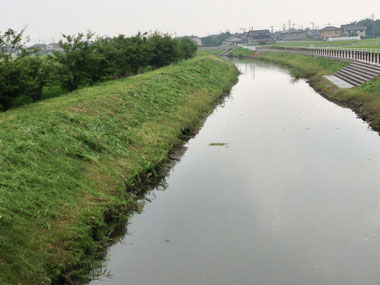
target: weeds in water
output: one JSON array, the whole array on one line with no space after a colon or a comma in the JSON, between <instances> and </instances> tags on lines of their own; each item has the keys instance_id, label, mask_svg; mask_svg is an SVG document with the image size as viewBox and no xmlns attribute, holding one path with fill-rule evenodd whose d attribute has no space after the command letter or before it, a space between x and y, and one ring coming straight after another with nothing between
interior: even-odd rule
<instances>
[{"instance_id":1,"label":"weeds in water","mask_svg":"<svg viewBox=\"0 0 380 285\"><path fill-rule=\"evenodd\" d=\"M210 143L209 146L226 146L229 144L227 143Z\"/></svg>"}]
</instances>

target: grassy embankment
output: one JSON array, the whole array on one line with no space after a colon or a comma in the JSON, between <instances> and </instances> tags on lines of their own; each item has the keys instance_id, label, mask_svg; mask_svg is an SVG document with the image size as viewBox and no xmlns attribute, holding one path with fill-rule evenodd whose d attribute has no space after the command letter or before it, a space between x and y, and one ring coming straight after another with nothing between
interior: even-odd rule
<instances>
[{"instance_id":1,"label":"grassy embankment","mask_svg":"<svg viewBox=\"0 0 380 285\"><path fill-rule=\"evenodd\" d=\"M205 52L215 55L217 55L224 51L226 49L216 49L214 50L208 50Z\"/></svg>"},{"instance_id":2,"label":"grassy embankment","mask_svg":"<svg viewBox=\"0 0 380 285\"><path fill-rule=\"evenodd\" d=\"M85 276L93 266L100 249L105 245L113 229L126 221L127 214L136 208L137 199L134 191L141 180L147 179L168 162L168 152L176 145L181 144L181 132L197 129L206 115L214 108L220 98L228 92L236 81L238 73L235 67L214 56L200 55L193 59L138 76L105 83L95 87L82 89L66 95L19 108L0 114L0 284L49 284L58 277L66 281L79 276Z\"/></svg>"},{"instance_id":3,"label":"grassy embankment","mask_svg":"<svg viewBox=\"0 0 380 285\"><path fill-rule=\"evenodd\" d=\"M266 52L264 53L257 53L255 57L260 60L280 64L291 68L293 75L300 78L307 78L312 87L328 99L342 106L351 108L356 112L358 116L367 121L374 130L380 132L380 77L355 88L347 89L343 89L339 88L323 77L323 75L332 74L349 63L329 59L306 56L295 54L291 54L272 52Z\"/></svg>"},{"instance_id":4,"label":"grassy embankment","mask_svg":"<svg viewBox=\"0 0 380 285\"><path fill-rule=\"evenodd\" d=\"M249 49L244 48L239 46L226 54L226 56L233 57L248 57L254 54L254 51Z\"/></svg>"}]
</instances>

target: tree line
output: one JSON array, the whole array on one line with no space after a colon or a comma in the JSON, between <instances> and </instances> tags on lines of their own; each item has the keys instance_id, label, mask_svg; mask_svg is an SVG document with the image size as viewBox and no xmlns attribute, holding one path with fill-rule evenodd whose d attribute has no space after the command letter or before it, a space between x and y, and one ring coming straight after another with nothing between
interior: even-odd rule
<instances>
[{"instance_id":1,"label":"tree line","mask_svg":"<svg viewBox=\"0 0 380 285\"><path fill-rule=\"evenodd\" d=\"M357 22L353 22L350 24L364 26L366 27L366 38L373 38L380 37L380 19L374 20L367 18L368 19L364 19Z\"/></svg>"},{"instance_id":2,"label":"tree line","mask_svg":"<svg viewBox=\"0 0 380 285\"><path fill-rule=\"evenodd\" d=\"M108 37L97 37L92 33L72 35L63 35L63 39L59 43L60 51L55 51L51 54L44 56L39 55L37 50L24 48L23 31L19 32L9 29L5 32L0 34L0 110L7 110L14 106L37 101L42 99L44 87L49 86L59 86L62 90L73 91L79 88L93 85L98 82L126 77L172 64L184 59L193 57L197 49L196 43L187 38L173 38L169 35L157 32L151 33L142 33L129 37L121 35L112 38ZM18 55L14 57L14 51L18 51Z\"/></svg>"}]
</instances>

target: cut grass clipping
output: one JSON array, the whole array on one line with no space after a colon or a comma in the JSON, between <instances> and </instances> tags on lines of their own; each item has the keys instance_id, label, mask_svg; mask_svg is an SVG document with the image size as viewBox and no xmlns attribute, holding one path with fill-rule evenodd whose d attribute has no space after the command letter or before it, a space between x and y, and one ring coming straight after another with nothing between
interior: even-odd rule
<instances>
[{"instance_id":1,"label":"cut grass clipping","mask_svg":"<svg viewBox=\"0 0 380 285\"><path fill-rule=\"evenodd\" d=\"M226 148L228 144L226 143L210 143L209 146L226 146Z\"/></svg>"},{"instance_id":2,"label":"cut grass clipping","mask_svg":"<svg viewBox=\"0 0 380 285\"><path fill-rule=\"evenodd\" d=\"M181 144L181 131L198 128L203 119L214 107L223 95L227 94L237 79L238 72L234 66L214 56L202 54L193 59L138 76L105 83L95 87L82 89L66 95L19 108L0 114L0 284L49 284L59 279L68 282L77 278L85 278L91 269L102 245L107 241L114 227L125 222L126 216L136 205L136 196L131 189L150 172L155 172L156 167L167 162L169 151L176 145Z\"/></svg>"}]
</instances>

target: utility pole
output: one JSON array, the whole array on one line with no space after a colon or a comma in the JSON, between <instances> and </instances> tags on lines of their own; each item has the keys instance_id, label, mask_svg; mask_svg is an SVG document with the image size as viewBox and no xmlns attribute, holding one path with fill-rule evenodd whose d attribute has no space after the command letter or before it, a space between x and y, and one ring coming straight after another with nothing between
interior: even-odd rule
<instances>
[{"instance_id":1,"label":"utility pole","mask_svg":"<svg viewBox=\"0 0 380 285\"><path fill-rule=\"evenodd\" d=\"M371 15L372 21L372 26L373 38L375 38L375 34L374 27L375 23L374 18L374 14Z\"/></svg>"},{"instance_id":2,"label":"utility pole","mask_svg":"<svg viewBox=\"0 0 380 285\"><path fill-rule=\"evenodd\" d=\"M291 20L288 20L288 28L290 31Z\"/></svg>"}]
</instances>

